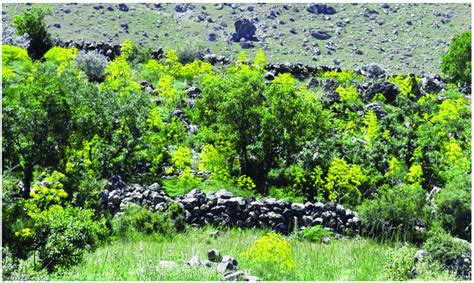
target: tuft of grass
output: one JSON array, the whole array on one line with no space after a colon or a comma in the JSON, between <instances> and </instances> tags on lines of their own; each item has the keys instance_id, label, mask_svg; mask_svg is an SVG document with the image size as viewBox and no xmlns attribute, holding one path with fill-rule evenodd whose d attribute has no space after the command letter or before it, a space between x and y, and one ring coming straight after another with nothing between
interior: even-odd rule
<instances>
[{"instance_id":1,"label":"tuft of grass","mask_svg":"<svg viewBox=\"0 0 474 283\"><path fill-rule=\"evenodd\" d=\"M267 233L267 230L237 229L222 230L218 237L213 237L209 235L214 228L208 227L201 229L189 229L187 233L179 234L174 239L145 236L131 241L120 240L87 255L82 263L65 272L55 274L49 279L54 280L178 280L221 280L221 275L214 269L203 267L189 267L184 263L195 255L205 260L208 250L213 248L217 249L224 255L229 255L237 259L239 270L248 269L252 274L264 280L380 280L383 276L383 268L389 259L386 251L389 246L365 239L340 240L334 241L327 245L289 238L297 268L293 271L277 270L260 265L253 264L242 255L244 251L248 250L257 238ZM161 260L173 261L179 264L179 268L160 268L158 265Z\"/></svg>"}]
</instances>

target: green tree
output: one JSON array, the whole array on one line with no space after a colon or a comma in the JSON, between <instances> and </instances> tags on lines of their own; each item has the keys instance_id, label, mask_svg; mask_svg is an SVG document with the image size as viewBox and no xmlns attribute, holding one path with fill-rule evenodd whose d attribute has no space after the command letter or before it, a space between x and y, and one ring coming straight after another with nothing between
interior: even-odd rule
<instances>
[{"instance_id":1,"label":"green tree","mask_svg":"<svg viewBox=\"0 0 474 283\"><path fill-rule=\"evenodd\" d=\"M471 32L463 32L463 33L455 35L452 40L452 42L447 53L442 56L441 70L448 80L455 83L463 83L470 84L471 80Z\"/></svg>"},{"instance_id":2,"label":"green tree","mask_svg":"<svg viewBox=\"0 0 474 283\"><path fill-rule=\"evenodd\" d=\"M44 19L47 15L51 13L51 9L49 7L39 6L35 6L29 11L25 11L22 15L18 15L13 18L13 25L16 29L19 35L27 34L31 40L31 42L28 48L28 54L34 59L40 59L48 50L52 45L50 35L47 30L47 27Z\"/></svg>"}]
</instances>

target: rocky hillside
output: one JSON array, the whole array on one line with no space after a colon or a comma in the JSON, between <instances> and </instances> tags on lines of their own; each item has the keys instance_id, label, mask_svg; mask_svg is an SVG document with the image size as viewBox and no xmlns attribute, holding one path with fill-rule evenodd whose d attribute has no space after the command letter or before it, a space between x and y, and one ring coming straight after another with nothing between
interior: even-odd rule
<instances>
[{"instance_id":1,"label":"rocky hillside","mask_svg":"<svg viewBox=\"0 0 474 283\"><path fill-rule=\"evenodd\" d=\"M471 9L469 4L320 4L116 4L51 4L53 13L45 19L53 35L65 40L101 41L117 44L127 39L152 48L187 48L204 50L232 57L242 51L250 49L252 54L258 49L263 49L271 62L304 62L319 65L339 66L344 69L357 68L368 62L376 62L384 66L392 73L437 73L440 55L445 52L453 35L471 28ZM10 22L13 15L20 10L30 8L25 4L3 4L2 21Z\"/></svg>"}]
</instances>

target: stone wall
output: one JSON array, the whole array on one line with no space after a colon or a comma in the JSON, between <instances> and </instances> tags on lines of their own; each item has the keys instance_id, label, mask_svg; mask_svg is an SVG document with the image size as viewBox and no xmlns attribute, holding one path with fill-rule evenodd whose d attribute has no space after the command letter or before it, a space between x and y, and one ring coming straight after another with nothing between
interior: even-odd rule
<instances>
[{"instance_id":1,"label":"stone wall","mask_svg":"<svg viewBox=\"0 0 474 283\"><path fill-rule=\"evenodd\" d=\"M238 197L223 189L215 193L205 194L196 189L183 196L179 196L173 199L168 196L161 189L160 185L155 183L149 186L142 186L137 184L127 185L118 176L114 176L109 182L109 187L100 194L103 209L107 209L115 214L131 203L147 207L154 212L167 211L169 202L178 202L184 214L185 221L190 225L201 226L212 224L226 226L232 226L252 228L270 228L275 231L286 234L292 231L296 227L304 227L320 225L337 234L353 235L358 234L361 221L357 213L340 205L329 202L325 204L318 202L295 203L269 198L258 200L253 197L246 198Z\"/></svg>"}]
</instances>

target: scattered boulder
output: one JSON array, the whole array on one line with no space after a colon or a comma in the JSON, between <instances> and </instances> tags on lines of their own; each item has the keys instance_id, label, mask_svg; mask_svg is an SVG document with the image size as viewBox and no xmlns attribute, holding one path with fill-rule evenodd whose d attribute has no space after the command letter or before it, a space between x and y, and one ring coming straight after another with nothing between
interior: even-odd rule
<instances>
[{"instance_id":1,"label":"scattered boulder","mask_svg":"<svg viewBox=\"0 0 474 283\"><path fill-rule=\"evenodd\" d=\"M223 257L222 261L218 264L217 269L219 272L224 273L227 271L232 270L236 270L237 268L237 261L233 258L227 255Z\"/></svg>"},{"instance_id":2,"label":"scattered boulder","mask_svg":"<svg viewBox=\"0 0 474 283\"><path fill-rule=\"evenodd\" d=\"M129 9L128 5L121 3L117 5L117 7L120 11L127 12L129 11Z\"/></svg>"},{"instance_id":3,"label":"scattered boulder","mask_svg":"<svg viewBox=\"0 0 474 283\"><path fill-rule=\"evenodd\" d=\"M307 6L307 11L310 13L327 15L331 15L336 14L336 9L333 7L326 4L311 4Z\"/></svg>"},{"instance_id":4,"label":"scattered boulder","mask_svg":"<svg viewBox=\"0 0 474 283\"><path fill-rule=\"evenodd\" d=\"M399 93L399 91L396 85L385 81L383 82L378 82L370 84L367 84L363 85L364 92L364 96L367 101L369 101L378 93L382 94L385 98L388 103L390 103L394 101L396 97Z\"/></svg>"},{"instance_id":5,"label":"scattered boulder","mask_svg":"<svg viewBox=\"0 0 474 283\"><path fill-rule=\"evenodd\" d=\"M362 75L369 79L376 79L383 78L386 76L386 72L378 65L374 63L370 63L372 64L365 65L362 67L360 71Z\"/></svg>"},{"instance_id":6,"label":"scattered boulder","mask_svg":"<svg viewBox=\"0 0 474 283\"><path fill-rule=\"evenodd\" d=\"M255 37L256 29L257 29L255 25L248 19L246 18L242 18L244 19L238 19L234 24L235 29L235 33L232 34L232 36L231 40L235 42L240 42L241 38L242 39L253 41L257 41L257 38Z\"/></svg>"},{"instance_id":7,"label":"scattered boulder","mask_svg":"<svg viewBox=\"0 0 474 283\"><path fill-rule=\"evenodd\" d=\"M183 13L187 12L188 8L186 4L179 4L175 6L175 11L179 13Z\"/></svg>"},{"instance_id":8,"label":"scattered boulder","mask_svg":"<svg viewBox=\"0 0 474 283\"><path fill-rule=\"evenodd\" d=\"M315 39L322 40L326 40L331 38L331 34L330 36L327 32L323 31L314 31L316 32L312 32L311 34Z\"/></svg>"},{"instance_id":9,"label":"scattered boulder","mask_svg":"<svg viewBox=\"0 0 474 283\"><path fill-rule=\"evenodd\" d=\"M442 91L446 84L441 78L439 75L424 75L420 83L420 90L425 94L434 93L438 93Z\"/></svg>"}]
</instances>

